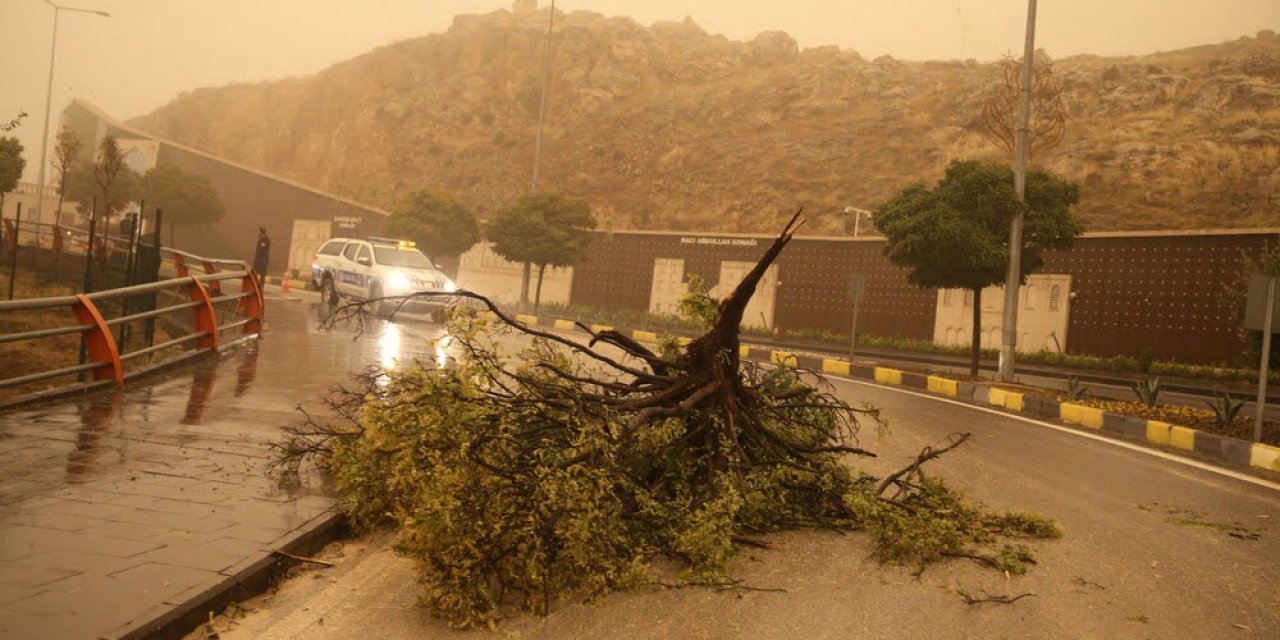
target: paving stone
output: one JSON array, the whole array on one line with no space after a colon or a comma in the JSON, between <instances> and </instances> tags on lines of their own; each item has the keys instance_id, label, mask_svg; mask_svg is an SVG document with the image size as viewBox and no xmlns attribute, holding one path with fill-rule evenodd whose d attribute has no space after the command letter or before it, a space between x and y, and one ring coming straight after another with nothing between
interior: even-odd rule
<instances>
[{"instance_id":1,"label":"paving stone","mask_svg":"<svg viewBox=\"0 0 1280 640\"><path fill-rule=\"evenodd\" d=\"M377 359L377 346L352 344L348 335L307 334L308 313L303 305L273 306L269 312L282 314L270 336L256 347L134 384L114 399L109 393L0 414L0 639L96 638L136 626L221 583L239 568L254 567L269 557L270 550L311 530L332 507L332 499L314 492L284 492L263 472L272 455L267 445L279 440L279 426L297 421L296 402L312 400L316 408L328 389ZM253 380L242 380L242 364L255 357ZM307 379L298 381L299 362L306 362Z\"/></svg>"}]
</instances>

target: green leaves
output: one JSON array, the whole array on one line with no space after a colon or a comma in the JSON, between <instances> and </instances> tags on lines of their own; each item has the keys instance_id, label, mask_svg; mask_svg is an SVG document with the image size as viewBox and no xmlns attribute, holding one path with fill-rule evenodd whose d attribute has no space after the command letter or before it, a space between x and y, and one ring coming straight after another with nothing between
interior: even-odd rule
<instances>
[{"instance_id":1,"label":"green leaves","mask_svg":"<svg viewBox=\"0 0 1280 640\"><path fill-rule=\"evenodd\" d=\"M26 166L26 160L22 157L23 147L17 137L0 137L0 193L8 193L16 187Z\"/></svg>"},{"instance_id":2,"label":"green leaves","mask_svg":"<svg viewBox=\"0 0 1280 640\"><path fill-rule=\"evenodd\" d=\"M431 257L461 255L477 243L481 235L480 225L472 209L455 196L441 191L419 190L405 196L385 222L384 231L387 235L412 240Z\"/></svg>"},{"instance_id":3,"label":"green leaves","mask_svg":"<svg viewBox=\"0 0 1280 640\"><path fill-rule=\"evenodd\" d=\"M1020 211L1025 214L1022 271L1024 276L1042 265L1041 251L1067 248L1082 229L1069 215L1069 208L1080 199L1077 186L1041 172L1029 172L1026 188L1026 204L1018 203L1014 196L1012 171L1005 165L957 161L950 164L943 179L932 189L917 183L905 188L882 206L874 219L877 228L888 240L885 253L893 263L910 269L909 280L920 287L976 289L1003 282L1008 261L1008 236L1011 219Z\"/></svg>"},{"instance_id":4,"label":"green leaves","mask_svg":"<svg viewBox=\"0 0 1280 640\"><path fill-rule=\"evenodd\" d=\"M587 232L596 225L587 201L570 198L561 194L543 192L524 196L513 205L499 212L487 226L486 235L494 244L494 251L512 262L557 266L572 266L583 259L591 237Z\"/></svg>"},{"instance_id":5,"label":"green leaves","mask_svg":"<svg viewBox=\"0 0 1280 640\"><path fill-rule=\"evenodd\" d=\"M223 217L225 210L212 183L204 176L186 172L172 165L157 165L142 177L142 195L151 207L163 209L165 221L180 224L207 224L215 222Z\"/></svg>"}]
</instances>

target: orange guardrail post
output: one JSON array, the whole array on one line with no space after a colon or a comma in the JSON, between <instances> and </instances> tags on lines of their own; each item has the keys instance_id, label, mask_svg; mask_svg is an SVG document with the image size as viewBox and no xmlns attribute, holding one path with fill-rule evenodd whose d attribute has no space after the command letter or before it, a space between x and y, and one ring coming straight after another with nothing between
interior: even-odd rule
<instances>
[{"instance_id":1,"label":"orange guardrail post","mask_svg":"<svg viewBox=\"0 0 1280 640\"><path fill-rule=\"evenodd\" d=\"M263 293L259 286L259 281L255 272L251 268L242 280L242 291L249 291L254 294L246 298L242 298L237 310L252 320L245 327L244 334L260 333L262 320L265 307L263 299Z\"/></svg>"},{"instance_id":2,"label":"orange guardrail post","mask_svg":"<svg viewBox=\"0 0 1280 640\"><path fill-rule=\"evenodd\" d=\"M173 253L173 261L178 277L185 278L189 276L189 270L182 255L178 253Z\"/></svg>"},{"instance_id":3,"label":"orange guardrail post","mask_svg":"<svg viewBox=\"0 0 1280 640\"><path fill-rule=\"evenodd\" d=\"M197 347L211 349L216 355L217 351L218 339L217 331L218 327L216 314L209 293L201 282L196 277L192 277L189 292L191 301L204 303L193 308L195 317L195 331L207 333L197 340Z\"/></svg>"},{"instance_id":4,"label":"orange guardrail post","mask_svg":"<svg viewBox=\"0 0 1280 640\"><path fill-rule=\"evenodd\" d=\"M85 342L89 359L94 362L106 362L110 365L93 370L94 380L114 379L118 385L123 385L124 381L123 367L113 334L95 304L83 294L77 294L77 302L74 306L74 312L80 324L94 326L95 329L85 334Z\"/></svg>"},{"instance_id":5,"label":"orange guardrail post","mask_svg":"<svg viewBox=\"0 0 1280 640\"><path fill-rule=\"evenodd\" d=\"M222 296L221 281L214 281L209 284L208 289L209 293L214 296ZM203 267L206 274L213 274L217 273L217 269L211 261L207 261L203 261Z\"/></svg>"}]
</instances>

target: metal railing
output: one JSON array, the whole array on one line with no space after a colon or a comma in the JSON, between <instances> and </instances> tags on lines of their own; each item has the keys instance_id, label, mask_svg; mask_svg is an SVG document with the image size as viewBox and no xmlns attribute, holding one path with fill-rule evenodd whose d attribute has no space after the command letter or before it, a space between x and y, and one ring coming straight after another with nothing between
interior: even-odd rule
<instances>
[{"instance_id":1,"label":"metal railing","mask_svg":"<svg viewBox=\"0 0 1280 640\"><path fill-rule=\"evenodd\" d=\"M177 277L152 282L81 294L0 301L0 319L26 313L36 316L27 322L41 327L9 333L0 330L0 362L5 358L4 346L71 335L79 337L79 364L55 367L0 380L0 392L17 392L23 394L0 399L0 406L109 385L123 385L125 380L184 360L216 352L258 337L263 317L263 297L257 274L242 261L206 258L174 249L161 248L162 264L167 264ZM148 338L131 350L127 348L130 325L142 322L149 324ZM156 344L153 331L156 320L165 322L164 340ZM27 393L25 389L37 385L49 387L49 382L64 378L69 382ZM77 230L56 230L53 237L78 238ZM151 297L150 305L131 305L126 301ZM200 265L201 273L191 274L193 264ZM32 230L36 239L41 231L39 224ZM54 348L70 348L65 340ZM104 250L113 239L103 239ZM46 326L62 320L62 326ZM28 225L21 225L25 237Z\"/></svg>"}]
</instances>

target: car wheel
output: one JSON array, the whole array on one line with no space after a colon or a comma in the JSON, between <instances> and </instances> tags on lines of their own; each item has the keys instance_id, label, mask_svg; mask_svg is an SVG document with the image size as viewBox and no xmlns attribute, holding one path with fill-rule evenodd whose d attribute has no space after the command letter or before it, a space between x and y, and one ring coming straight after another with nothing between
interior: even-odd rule
<instances>
[{"instance_id":1,"label":"car wheel","mask_svg":"<svg viewBox=\"0 0 1280 640\"><path fill-rule=\"evenodd\" d=\"M338 297L331 277L325 276L322 281L320 288L321 299L323 303L330 306L335 306L338 302Z\"/></svg>"}]
</instances>

